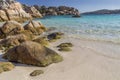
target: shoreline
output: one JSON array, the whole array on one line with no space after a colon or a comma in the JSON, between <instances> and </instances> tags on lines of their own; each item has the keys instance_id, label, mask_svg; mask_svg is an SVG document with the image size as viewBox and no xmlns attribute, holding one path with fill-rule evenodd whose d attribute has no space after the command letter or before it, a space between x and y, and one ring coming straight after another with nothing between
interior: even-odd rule
<instances>
[{"instance_id":1,"label":"shoreline","mask_svg":"<svg viewBox=\"0 0 120 80\"><path fill-rule=\"evenodd\" d=\"M51 64L50 66L46 67L45 68L41 67L30 66L22 64L17 64L17 66L11 71L0 74L1 80L7 80L7 79L11 80L15 79L16 80L41 80L39 79L44 80L81 80L79 79L86 80L118 80L120 79L119 74L120 76L120 68L119 70L120 64L120 53L119 55L120 49L120 45L118 45L110 43L94 41L84 40L80 39L80 40L72 38L65 38L65 37L57 41L50 44L50 48L54 50L60 54L61 55L62 55L64 59L63 62L62 62L55 64ZM71 52L59 52L56 47L58 45L64 42L69 42L73 43L74 47L73 47ZM45 73L39 76L34 77L30 77L29 74L34 70L35 70L38 69L44 70Z\"/></svg>"}]
</instances>

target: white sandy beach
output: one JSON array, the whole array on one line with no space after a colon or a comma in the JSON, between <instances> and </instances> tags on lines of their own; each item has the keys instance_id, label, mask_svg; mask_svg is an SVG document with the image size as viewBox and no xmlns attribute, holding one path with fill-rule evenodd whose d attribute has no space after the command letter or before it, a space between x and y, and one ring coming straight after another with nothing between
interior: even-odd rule
<instances>
[{"instance_id":1,"label":"white sandy beach","mask_svg":"<svg viewBox=\"0 0 120 80\"><path fill-rule=\"evenodd\" d=\"M83 39L77 40L79 39L65 38L67 39L62 39L57 41L57 42L51 44L51 48L57 51L56 46L61 43L64 42L69 42L73 43L74 47L73 47L71 52L57 52L59 53L64 57L64 61L56 64L53 64L45 68L23 65L17 64L17 66L11 71L0 74L0 80L120 80L120 46L119 44L115 44L110 42L102 42L86 40L81 40ZM29 75L33 70L37 70L36 69L44 70L45 73L39 76L34 77L30 77ZM1 57L0 60L2 60Z\"/></svg>"}]
</instances>

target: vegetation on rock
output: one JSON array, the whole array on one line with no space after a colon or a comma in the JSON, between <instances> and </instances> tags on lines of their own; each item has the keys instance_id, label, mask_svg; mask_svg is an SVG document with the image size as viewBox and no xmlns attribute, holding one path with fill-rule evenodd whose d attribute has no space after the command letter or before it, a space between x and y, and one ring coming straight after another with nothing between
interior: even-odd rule
<instances>
[{"instance_id":1,"label":"vegetation on rock","mask_svg":"<svg viewBox=\"0 0 120 80\"><path fill-rule=\"evenodd\" d=\"M80 15L80 11L79 13L78 9L72 8L74 7L61 6L58 7L52 6L49 7L43 6L34 5L34 6L43 16L50 15Z\"/></svg>"},{"instance_id":2,"label":"vegetation on rock","mask_svg":"<svg viewBox=\"0 0 120 80\"><path fill-rule=\"evenodd\" d=\"M73 50L69 47L73 47L73 44L72 43L62 43L56 47L60 48L57 50L62 51L70 51Z\"/></svg>"},{"instance_id":3,"label":"vegetation on rock","mask_svg":"<svg viewBox=\"0 0 120 80\"><path fill-rule=\"evenodd\" d=\"M71 43L62 43L56 47L60 47L58 48L62 47L73 47L73 44Z\"/></svg>"},{"instance_id":4,"label":"vegetation on rock","mask_svg":"<svg viewBox=\"0 0 120 80\"><path fill-rule=\"evenodd\" d=\"M44 73L44 71L40 70L34 70L31 74L30 72L30 76L37 76Z\"/></svg>"},{"instance_id":5,"label":"vegetation on rock","mask_svg":"<svg viewBox=\"0 0 120 80\"><path fill-rule=\"evenodd\" d=\"M67 47L61 47L61 48L57 50L62 51L67 51L65 52L70 51L71 51L71 48Z\"/></svg>"},{"instance_id":6,"label":"vegetation on rock","mask_svg":"<svg viewBox=\"0 0 120 80\"><path fill-rule=\"evenodd\" d=\"M7 71L9 71L13 69L14 67L14 65L12 63L8 62L0 62L0 73Z\"/></svg>"},{"instance_id":7,"label":"vegetation on rock","mask_svg":"<svg viewBox=\"0 0 120 80\"><path fill-rule=\"evenodd\" d=\"M46 37L39 37L33 40L33 41L38 43L44 46L48 46L49 44L49 42Z\"/></svg>"}]
</instances>

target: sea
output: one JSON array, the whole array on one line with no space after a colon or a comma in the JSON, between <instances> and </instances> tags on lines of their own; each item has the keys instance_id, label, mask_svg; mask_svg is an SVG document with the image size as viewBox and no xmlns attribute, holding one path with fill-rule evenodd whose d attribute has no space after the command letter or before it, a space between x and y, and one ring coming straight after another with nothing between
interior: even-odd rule
<instances>
[{"instance_id":1,"label":"sea","mask_svg":"<svg viewBox=\"0 0 120 80\"><path fill-rule=\"evenodd\" d=\"M54 16L47 16L41 19L35 19L35 21L38 21L45 25L45 26L49 28L52 27L56 28L57 31L59 31L63 32L69 36L70 37L84 39L98 40L103 41L110 41L116 43L120 43L120 14L110 14L98 15L94 15L88 14L90 15L81 15L81 17L79 18L74 18L70 15Z\"/></svg>"}]
</instances>

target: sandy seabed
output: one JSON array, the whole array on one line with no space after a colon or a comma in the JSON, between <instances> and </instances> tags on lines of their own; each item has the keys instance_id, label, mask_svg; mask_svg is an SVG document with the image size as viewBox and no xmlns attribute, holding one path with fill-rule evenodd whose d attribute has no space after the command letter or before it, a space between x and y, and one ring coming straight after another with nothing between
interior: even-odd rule
<instances>
[{"instance_id":1,"label":"sandy seabed","mask_svg":"<svg viewBox=\"0 0 120 80\"><path fill-rule=\"evenodd\" d=\"M22 64L14 64L17 66L11 71L2 73L1 75L0 73L0 80L120 80L120 44L116 44L109 42L104 42L88 40L79 39L69 38L63 38L65 39L58 40L58 41L51 44L50 47L51 48L59 53L63 56L64 60L65 61L55 64L53 64L45 68L41 67L30 66ZM73 43L74 47L73 47L71 52L58 52L56 46L63 42L69 42ZM33 70L37 70L36 69L44 70L44 74L34 77L30 77L29 75ZM4 61L1 57L0 60L0 61Z\"/></svg>"}]
</instances>

